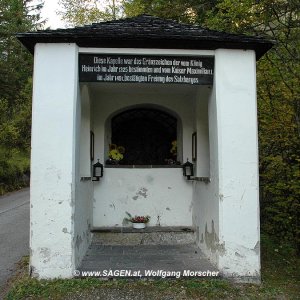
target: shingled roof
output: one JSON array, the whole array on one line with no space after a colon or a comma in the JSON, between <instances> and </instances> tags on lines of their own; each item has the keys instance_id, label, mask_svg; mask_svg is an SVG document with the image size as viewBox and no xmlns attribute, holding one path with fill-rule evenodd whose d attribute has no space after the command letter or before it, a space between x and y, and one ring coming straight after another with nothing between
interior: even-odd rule
<instances>
[{"instance_id":1,"label":"shingled roof","mask_svg":"<svg viewBox=\"0 0 300 300\"><path fill-rule=\"evenodd\" d=\"M274 43L261 37L257 37L238 34L231 34L223 32L206 29L196 25L183 24L172 20L167 20L148 15L141 15L136 17L105 22L95 23L85 26L65 29L47 30L43 30L34 32L18 33L16 36L32 54L34 50L35 43L75 43L81 47L144 48L185 49L208 49L212 50L220 48L235 49L251 49L256 51L257 60L272 47Z\"/></svg>"}]
</instances>

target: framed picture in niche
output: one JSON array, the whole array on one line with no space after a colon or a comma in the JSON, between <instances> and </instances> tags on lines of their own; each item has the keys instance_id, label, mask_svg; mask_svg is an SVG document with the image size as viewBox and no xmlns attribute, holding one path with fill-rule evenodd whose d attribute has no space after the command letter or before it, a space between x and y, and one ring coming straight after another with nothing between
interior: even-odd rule
<instances>
[{"instance_id":1,"label":"framed picture in niche","mask_svg":"<svg viewBox=\"0 0 300 300\"><path fill-rule=\"evenodd\" d=\"M90 160L93 161L94 159L94 135L93 131L90 131Z\"/></svg>"},{"instance_id":2,"label":"framed picture in niche","mask_svg":"<svg viewBox=\"0 0 300 300\"><path fill-rule=\"evenodd\" d=\"M192 135L192 161L196 161L197 159L197 134L195 131Z\"/></svg>"}]
</instances>

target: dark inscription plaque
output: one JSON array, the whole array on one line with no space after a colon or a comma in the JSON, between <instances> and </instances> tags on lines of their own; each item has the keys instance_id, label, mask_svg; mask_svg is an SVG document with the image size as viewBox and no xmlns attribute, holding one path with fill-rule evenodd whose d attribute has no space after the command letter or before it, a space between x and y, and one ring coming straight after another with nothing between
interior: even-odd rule
<instances>
[{"instance_id":1,"label":"dark inscription plaque","mask_svg":"<svg viewBox=\"0 0 300 300\"><path fill-rule=\"evenodd\" d=\"M79 82L99 82L122 83L144 83L167 84L179 84L202 85L211 85L213 82L214 58L210 57L197 56L193 57L187 56L161 56L133 55L79 54Z\"/></svg>"}]
</instances>

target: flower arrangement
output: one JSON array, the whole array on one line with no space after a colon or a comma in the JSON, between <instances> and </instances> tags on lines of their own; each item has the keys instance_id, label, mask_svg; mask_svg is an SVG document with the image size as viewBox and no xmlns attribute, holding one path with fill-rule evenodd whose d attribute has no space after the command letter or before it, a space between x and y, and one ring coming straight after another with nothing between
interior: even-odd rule
<instances>
[{"instance_id":1,"label":"flower arrangement","mask_svg":"<svg viewBox=\"0 0 300 300\"><path fill-rule=\"evenodd\" d=\"M127 214L129 218L126 218L127 221L133 223L145 223L145 224L149 222L150 220L150 216L146 215L147 216L137 216L137 215L133 217L130 213L126 212L126 214Z\"/></svg>"},{"instance_id":2,"label":"flower arrangement","mask_svg":"<svg viewBox=\"0 0 300 300\"><path fill-rule=\"evenodd\" d=\"M130 222L135 223L148 223L150 220L150 216L134 216L136 217L131 218Z\"/></svg>"},{"instance_id":3,"label":"flower arrangement","mask_svg":"<svg viewBox=\"0 0 300 300\"><path fill-rule=\"evenodd\" d=\"M122 146L118 146L115 144L110 144L109 147L109 160L106 162L110 164L115 164L117 163L124 158L125 148Z\"/></svg>"},{"instance_id":4,"label":"flower arrangement","mask_svg":"<svg viewBox=\"0 0 300 300\"><path fill-rule=\"evenodd\" d=\"M171 142L171 147L170 152L172 156L172 158L167 158L165 159L165 163L169 165L178 165L182 164L178 161L177 160L177 140L175 140Z\"/></svg>"},{"instance_id":5,"label":"flower arrangement","mask_svg":"<svg viewBox=\"0 0 300 300\"><path fill-rule=\"evenodd\" d=\"M174 142L173 140L171 144L172 146L170 150L170 152L173 156L177 156L177 140L174 140Z\"/></svg>"}]
</instances>

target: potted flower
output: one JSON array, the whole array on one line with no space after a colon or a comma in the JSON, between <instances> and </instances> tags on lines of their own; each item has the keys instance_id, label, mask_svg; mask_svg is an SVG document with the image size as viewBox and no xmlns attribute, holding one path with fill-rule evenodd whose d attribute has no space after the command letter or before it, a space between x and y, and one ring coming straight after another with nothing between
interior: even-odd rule
<instances>
[{"instance_id":1,"label":"potted flower","mask_svg":"<svg viewBox=\"0 0 300 300\"><path fill-rule=\"evenodd\" d=\"M129 218L126 218L127 221L132 223L133 228L138 229L143 229L147 226L146 225L150 220L150 216L146 215L147 216L137 216L137 215L133 217L132 215L127 212L126 212Z\"/></svg>"}]
</instances>

